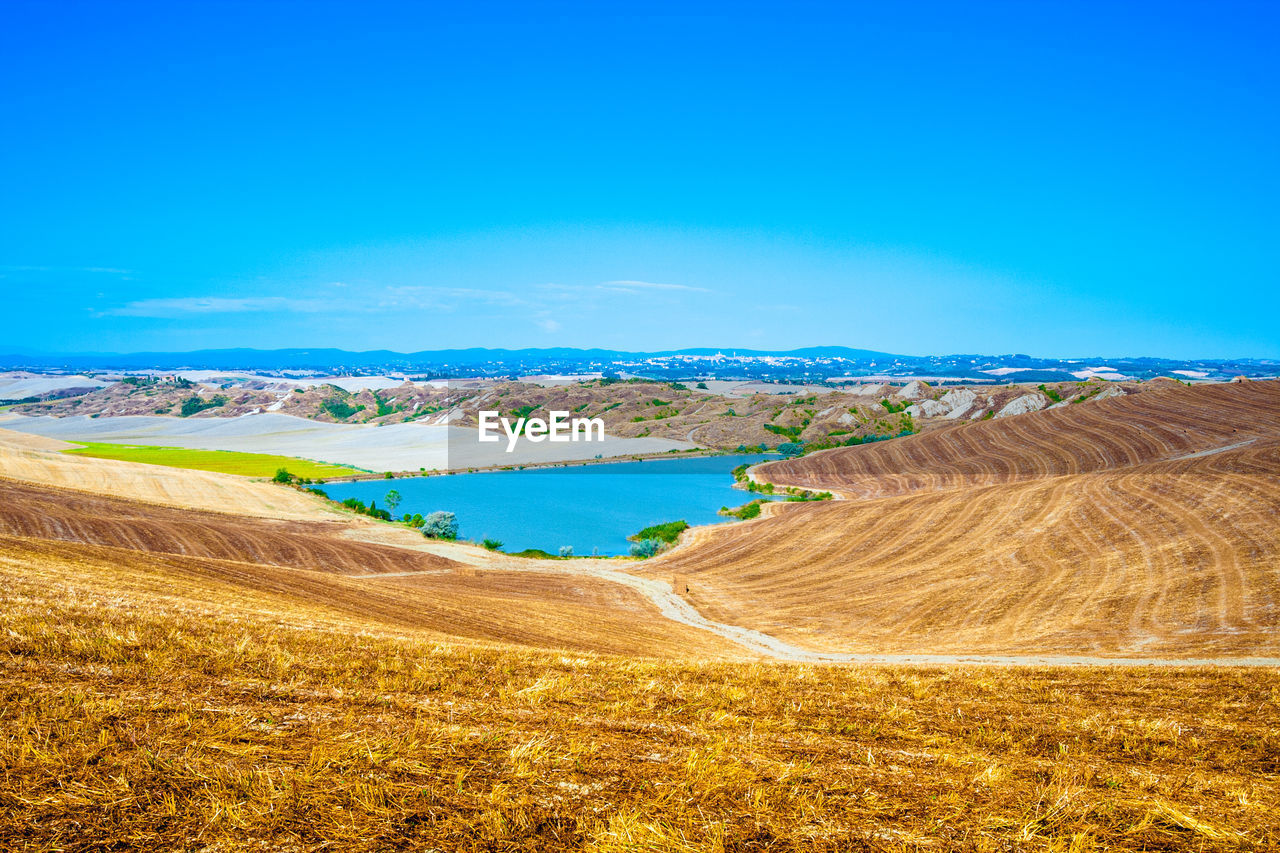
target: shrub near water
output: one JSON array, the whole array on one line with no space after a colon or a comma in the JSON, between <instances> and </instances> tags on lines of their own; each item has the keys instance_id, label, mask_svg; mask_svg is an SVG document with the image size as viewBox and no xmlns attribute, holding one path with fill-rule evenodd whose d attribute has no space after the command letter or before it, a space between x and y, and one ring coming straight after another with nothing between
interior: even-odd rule
<instances>
[{"instance_id":1,"label":"shrub near water","mask_svg":"<svg viewBox=\"0 0 1280 853\"><path fill-rule=\"evenodd\" d=\"M444 511L435 511L428 514L424 520L422 527L423 535L428 538L435 538L447 540L456 540L459 533L459 527L455 513Z\"/></svg>"},{"instance_id":2,"label":"shrub near water","mask_svg":"<svg viewBox=\"0 0 1280 853\"><path fill-rule=\"evenodd\" d=\"M629 551L630 556L642 559L646 559L656 555L661 550L665 543L657 539L648 538L639 540L631 545Z\"/></svg>"},{"instance_id":3,"label":"shrub near water","mask_svg":"<svg viewBox=\"0 0 1280 853\"><path fill-rule=\"evenodd\" d=\"M729 517L734 517L743 520L759 517L761 513L761 507L766 501L763 499L756 499L736 508L721 507L718 514Z\"/></svg>"},{"instance_id":4,"label":"shrub near water","mask_svg":"<svg viewBox=\"0 0 1280 853\"><path fill-rule=\"evenodd\" d=\"M688 522L684 519L650 526L627 538L634 542L649 539L654 539L666 543L675 543L683 531L689 528Z\"/></svg>"}]
</instances>

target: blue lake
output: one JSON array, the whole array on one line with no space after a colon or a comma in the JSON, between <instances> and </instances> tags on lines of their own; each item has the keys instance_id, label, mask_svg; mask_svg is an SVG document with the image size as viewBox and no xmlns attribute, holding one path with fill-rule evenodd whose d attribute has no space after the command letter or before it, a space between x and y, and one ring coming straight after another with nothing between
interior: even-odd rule
<instances>
[{"instance_id":1,"label":"blue lake","mask_svg":"<svg viewBox=\"0 0 1280 853\"><path fill-rule=\"evenodd\" d=\"M778 456L734 455L447 475L415 478L334 483L321 487L330 497L340 501L351 497L386 508L385 495L394 488L403 497L395 516L444 510L457 514L461 539L479 541L484 538L500 539L509 553L535 547L556 554L561 546L572 546L576 555L620 555L629 552L626 537L650 525L682 519L693 525L733 522L717 513L722 506L737 507L758 496L733 487L732 469L741 464L755 464Z\"/></svg>"}]
</instances>

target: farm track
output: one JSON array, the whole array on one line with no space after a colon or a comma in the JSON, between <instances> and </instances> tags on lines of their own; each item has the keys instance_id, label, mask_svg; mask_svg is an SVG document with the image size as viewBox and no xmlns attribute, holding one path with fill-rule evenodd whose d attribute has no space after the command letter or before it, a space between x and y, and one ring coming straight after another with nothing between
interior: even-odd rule
<instances>
[{"instance_id":1,"label":"farm track","mask_svg":"<svg viewBox=\"0 0 1280 853\"><path fill-rule=\"evenodd\" d=\"M37 577L54 584L71 600L108 608L146 601L216 619L236 620L258 613L297 612L300 626L351 634L422 635L437 642L515 646L668 658L694 656L711 659L740 656L737 647L706 632L684 627L663 619L645 597L608 581L582 577L438 567L409 572L358 576L233 559L218 559L61 539L46 539L0 533L0 578L10 587ZM405 565L426 556L406 551Z\"/></svg>"},{"instance_id":2,"label":"farm track","mask_svg":"<svg viewBox=\"0 0 1280 853\"><path fill-rule=\"evenodd\" d=\"M1280 405L1280 382L1172 388L996 421L970 423L895 441L825 452L757 467L755 476L784 485L837 489L851 501L774 506L764 518L743 524L690 531L681 547L645 567L648 573L684 578L691 603L708 618L756 630L829 659L874 655L953 655L1158 658L1276 658L1280 653Z\"/></svg>"}]
</instances>

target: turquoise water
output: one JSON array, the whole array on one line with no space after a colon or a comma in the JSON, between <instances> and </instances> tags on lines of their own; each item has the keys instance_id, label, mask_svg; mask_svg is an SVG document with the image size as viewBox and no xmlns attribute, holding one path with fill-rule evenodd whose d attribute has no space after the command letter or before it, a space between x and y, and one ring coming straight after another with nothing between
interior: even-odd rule
<instances>
[{"instance_id":1,"label":"turquoise water","mask_svg":"<svg viewBox=\"0 0 1280 853\"><path fill-rule=\"evenodd\" d=\"M327 484L321 488L339 502L351 496L386 509L385 494L393 488L403 496L395 516L444 510L456 513L462 540L500 539L509 553L536 547L554 554L564 545L573 546L576 555L620 555L629 552L626 537L652 524L684 519L694 526L732 521L716 513L722 506L737 507L757 496L733 487L732 469L743 463L752 464L778 457L755 454L661 460L411 478L392 481L378 480Z\"/></svg>"}]
</instances>

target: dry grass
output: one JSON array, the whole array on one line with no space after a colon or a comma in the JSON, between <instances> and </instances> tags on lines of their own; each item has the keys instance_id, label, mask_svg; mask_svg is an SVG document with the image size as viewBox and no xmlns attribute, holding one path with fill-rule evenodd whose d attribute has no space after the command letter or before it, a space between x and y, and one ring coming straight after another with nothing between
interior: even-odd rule
<instances>
[{"instance_id":1,"label":"dry grass","mask_svg":"<svg viewBox=\"0 0 1280 853\"><path fill-rule=\"evenodd\" d=\"M134 565L117 568L92 546L10 539L0 544L0 694L0 848L8 850L170 849L513 850L1262 850L1280 844L1280 673L1215 670L896 669L667 662L442 644L432 634L229 579L191 573L178 558L137 554ZM340 587L350 579L294 571Z\"/></svg>"},{"instance_id":2,"label":"dry grass","mask_svg":"<svg viewBox=\"0 0 1280 853\"><path fill-rule=\"evenodd\" d=\"M181 471L152 465L65 455L56 451L76 446L68 443L0 429L0 477L32 483L99 494L106 494L165 506L237 513L272 518L301 519L323 517L328 511L312 496L231 475L200 471Z\"/></svg>"},{"instance_id":3,"label":"dry grass","mask_svg":"<svg viewBox=\"0 0 1280 853\"><path fill-rule=\"evenodd\" d=\"M69 490L45 488L0 478L0 534L119 547L137 551L305 569L341 574L362 575L437 570L457 567L456 563L444 557L385 546L351 541L342 536L348 526L343 521L287 521L169 508Z\"/></svg>"},{"instance_id":4,"label":"dry grass","mask_svg":"<svg viewBox=\"0 0 1280 853\"><path fill-rule=\"evenodd\" d=\"M84 576L95 580L80 593L92 601L102 585L127 596L178 597L238 613L263 599L271 609L311 608L329 617L348 620L353 630L379 626L418 631L439 638L645 655L698 654L717 657L737 649L705 632L684 628L662 619L650 603L626 587L600 579L550 573L481 571L432 553L346 539L343 524L270 521L208 513L179 512L148 505L23 486L0 480L0 565L15 577L56 579Z\"/></svg>"},{"instance_id":5,"label":"dry grass","mask_svg":"<svg viewBox=\"0 0 1280 853\"><path fill-rule=\"evenodd\" d=\"M1280 652L1280 526L1280 382L1151 391L1132 397L939 431L927 435L764 466L764 475L783 483L839 488L868 498L824 504L792 504L771 508L769 517L738 525L696 531L686 545L646 567L658 574L687 577L691 602L708 617L750 627L818 648L858 652L1051 653L1167 657L1216 656L1277 656ZM1178 458L1224 447L1231 449L1191 458Z\"/></svg>"}]
</instances>

